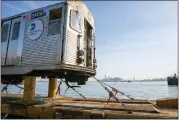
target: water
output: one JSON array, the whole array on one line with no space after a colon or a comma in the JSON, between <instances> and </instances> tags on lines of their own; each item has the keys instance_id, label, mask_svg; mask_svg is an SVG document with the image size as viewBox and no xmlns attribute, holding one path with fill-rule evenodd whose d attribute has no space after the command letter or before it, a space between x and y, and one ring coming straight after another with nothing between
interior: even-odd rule
<instances>
[{"instance_id":1,"label":"water","mask_svg":"<svg viewBox=\"0 0 179 120\"><path fill-rule=\"evenodd\" d=\"M131 97L138 99L145 99L154 100L162 98L174 98L178 97L178 86L168 86L166 81L160 81L158 82L104 82L107 84L112 86L125 93L126 94L131 95ZM104 98L108 99L108 93L98 82L92 81L88 81L86 85L82 86L80 87L82 88L76 88L77 92L78 91L87 98ZM37 82L36 85L36 94L38 94L42 96L47 96L48 92L48 82ZM61 95L71 97L76 97L80 98L82 96L80 96L75 92L71 89L69 88L66 93L64 93L67 87L65 83L64 82L61 86ZM20 89L15 86L11 85L9 85L8 89L8 93L18 93ZM119 94L118 97L121 98L126 98L126 97ZM20 93L22 94L23 93L23 89ZM22 86L23 88L23 85L19 85Z\"/></svg>"}]
</instances>

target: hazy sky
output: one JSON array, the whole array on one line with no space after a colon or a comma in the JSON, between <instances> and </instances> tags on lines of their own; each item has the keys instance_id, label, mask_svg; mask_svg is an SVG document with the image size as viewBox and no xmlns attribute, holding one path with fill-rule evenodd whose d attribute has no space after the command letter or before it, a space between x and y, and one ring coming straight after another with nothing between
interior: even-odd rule
<instances>
[{"instance_id":1,"label":"hazy sky","mask_svg":"<svg viewBox=\"0 0 179 120\"><path fill-rule=\"evenodd\" d=\"M126 1L128 2L120 1L86 1L84 2L91 11L93 15L95 20L96 34L96 48L97 66L98 64L97 73L97 77L100 78L104 77L105 75L115 77L122 77L125 79L133 79L134 77L137 79L155 78L160 77L166 77L173 74L175 72L177 72L177 1L149 1L145 2L139 1ZM6 2L2 1L2 18L6 17L27 11L37 8L57 3L56 1L42 1L38 2L32 1L26 1Z\"/></svg>"}]
</instances>

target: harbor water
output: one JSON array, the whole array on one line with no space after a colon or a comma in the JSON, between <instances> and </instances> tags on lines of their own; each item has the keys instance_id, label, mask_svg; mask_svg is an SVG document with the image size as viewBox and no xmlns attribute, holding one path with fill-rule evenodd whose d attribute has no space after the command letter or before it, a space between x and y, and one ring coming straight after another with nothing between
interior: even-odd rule
<instances>
[{"instance_id":1,"label":"harbor water","mask_svg":"<svg viewBox=\"0 0 179 120\"><path fill-rule=\"evenodd\" d=\"M145 99L154 100L162 98L174 98L178 97L178 86L169 86L167 85L167 81L158 81L156 82L104 82L107 84L118 89L119 91L123 92L128 95L129 95L134 98L139 99ZM104 98L108 99L109 96L108 93L98 82L94 81L88 81L87 83L79 88L76 88L76 90L87 98ZM37 81L36 84L36 94L38 94L41 96L47 96L48 92L48 81ZM67 88L66 84L64 83L62 83L60 93L62 96L75 97L79 98L82 96L80 96L74 91L70 88L65 92L65 91ZM8 93L14 93L16 94L20 92L21 95L23 92L23 90L20 91L20 88L17 87L13 85L9 85L8 88ZM127 99L127 97L123 96L118 93L118 97L121 98ZM3 86L5 85L1 85L1 89ZM24 86L22 85L18 85L22 87Z\"/></svg>"}]
</instances>

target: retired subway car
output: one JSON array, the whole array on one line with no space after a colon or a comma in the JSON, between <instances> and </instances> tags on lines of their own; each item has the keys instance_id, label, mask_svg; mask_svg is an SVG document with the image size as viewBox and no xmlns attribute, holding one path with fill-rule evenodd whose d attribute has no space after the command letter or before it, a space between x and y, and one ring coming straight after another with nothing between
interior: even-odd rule
<instances>
[{"instance_id":1,"label":"retired subway car","mask_svg":"<svg viewBox=\"0 0 179 120\"><path fill-rule=\"evenodd\" d=\"M2 80L10 81L11 79L17 80L22 79L23 76L36 76L51 77L64 78L70 82L76 82L80 84L85 84L89 77L94 76L96 73L95 43L95 32L94 21L93 17L91 13L84 3L80 1L69 1L60 3L37 9L14 16L3 19L1 25L1 76Z\"/></svg>"}]
</instances>

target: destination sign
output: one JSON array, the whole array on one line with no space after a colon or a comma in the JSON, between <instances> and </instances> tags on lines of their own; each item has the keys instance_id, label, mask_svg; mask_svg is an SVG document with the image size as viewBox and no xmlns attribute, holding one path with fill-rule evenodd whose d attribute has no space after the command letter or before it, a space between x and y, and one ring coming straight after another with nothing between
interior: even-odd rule
<instances>
[{"instance_id":1,"label":"destination sign","mask_svg":"<svg viewBox=\"0 0 179 120\"><path fill-rule=\"evenodd\" d=\"M40 17L47 15L46 14L43 10L39 10L41 11L33 12L31 15L31 19L34 19Z\"/></svg>"}]
</instances>

